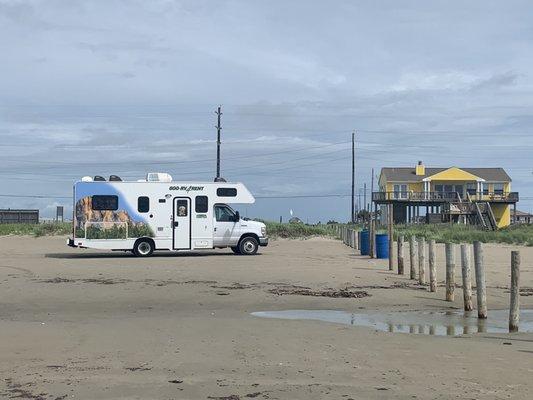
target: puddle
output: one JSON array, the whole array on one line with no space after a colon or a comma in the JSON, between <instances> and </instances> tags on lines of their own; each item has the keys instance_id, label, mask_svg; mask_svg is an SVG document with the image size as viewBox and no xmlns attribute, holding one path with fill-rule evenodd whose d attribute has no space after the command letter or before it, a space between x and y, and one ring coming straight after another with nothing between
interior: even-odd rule
<instances>
[{"instance_id":1,"label":"puddle","mask_svg":"<svg viewBox=\"0 0 533 400\"><path fill-rule=\"evenodd\" d=\"M438 312L424 311L351 313L343 311L327 310L285 310L283 311L273 311L255 312L251 314L257 317L296 320L317 320L340 324L367 327L387 332L433 335L442 336L452 336L477 333L508 333L508 310L489 310L489 318L485 320L477 319L477 311L469 312ZM533 332L533 310L521 310L519 332Z\"/></svg>"}]
</instances>

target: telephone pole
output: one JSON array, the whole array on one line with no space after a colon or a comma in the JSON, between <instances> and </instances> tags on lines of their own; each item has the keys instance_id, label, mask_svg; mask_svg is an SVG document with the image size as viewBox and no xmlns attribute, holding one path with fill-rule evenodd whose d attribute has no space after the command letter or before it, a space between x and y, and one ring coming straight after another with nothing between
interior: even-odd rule
<instances>
[{"instance_id":1,"label":"telephone pole","mask_svg":"<svg viewBox=\"0 0 533 400\"><path fill-rule=\"evenodd\" d=\"M351 191L351 222L355 224L355 131L353 131L352 134L352 170Z\"/></svg>"},{"instance_id":2,"label":"telephone pole","mask_svg":"<svg viewBox=\"0 0 533 400\"><path fill-rule=\"evenodd\" d=\"M221 106L219 105L216 112L217 116L217 127L216 125L217 131L217 157L216 176L215 181L216 181L220 180L221 176L220 175L220 156L221 134L221 117L222 113L221 110Z\"/></svg>"}]
</instances>

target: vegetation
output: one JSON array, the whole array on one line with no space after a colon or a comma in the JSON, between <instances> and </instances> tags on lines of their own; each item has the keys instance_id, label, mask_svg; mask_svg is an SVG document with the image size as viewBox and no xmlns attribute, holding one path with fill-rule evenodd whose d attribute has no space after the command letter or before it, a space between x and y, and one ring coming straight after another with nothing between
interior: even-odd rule
<instances>
[{"instance_id":1,"label":"vegetation","mask_svg":"<svg viewBox=\"0 0 533 400\"><path fill-rule=\"evenodd\" d=\"M314 225L308 225L301 223L282 223L263 221L267 227L267 233L269 237L292 238L303 238L315 236L335 236L335 230L333 225L326 225L322 224Z\"/></svg>"},{"instance_id":2,"label":"vegetation","mask_svg":"<svg viewBox=\"0 0 533 400\"><path fill-rule=\"evenodd\" d=\"M486 243L503 243L533 246L533 225L518 225L496 231L485 231L473 226L463 225L434 225L421 224L417 225L395 225L395 236L404 235L407 239L411 236L423 237L436 240L438 242L470 243L474 241L480 241ZM334 237L336 233L334 224L322 224L314 225L282 223L263 221L267 226L268 237L281 238L306 238L314 236L327 236ZM15 224L0 224L0 236L11 235L30 235L35 237L53 235L70 235L73 225L69 222L63 223ZM88 238L125 238L125 227L117 227L104 230L93 227L88 229ZM154 237L153 233L149 226L140 224L135 225L129 224L128 231L128 237ZM78 229L77 236L84 237L84 232ZM386 233L386 229L378 228L378 233ZM355 228L359 230L363 228L359 226Z\"/></svg>"},{"instance_id":3,"label":"vegetation","mask_svg":"<svg viewBox=\"0 0 533 400\"><path fill-rule=\"evenodd\" d=\"M11 235L31 235L37 237L51 235L65 235L71 233L72 229L72 223L50 222L52 223L26 224L21 223L15 224L0 224L0 236Z\"/></svg>"},{"instance_id":4,"label":"vegetation","mask_svg":"<svg viewBox=\"0 0 533 400\"><path fill-rule=\"evenodd\" d=\"M395 226L395 236L403 235L407 238L411 236L424 237L427 239L433 239L438 242L471 243L474 241L478 241L486 243L500 243L515 244L533 246L533 225L517 225L495 231L486 231L474 226L454 224L455 225L435 225L422 224L418 225L403 225Z\"/></svg>"}]
</instances>

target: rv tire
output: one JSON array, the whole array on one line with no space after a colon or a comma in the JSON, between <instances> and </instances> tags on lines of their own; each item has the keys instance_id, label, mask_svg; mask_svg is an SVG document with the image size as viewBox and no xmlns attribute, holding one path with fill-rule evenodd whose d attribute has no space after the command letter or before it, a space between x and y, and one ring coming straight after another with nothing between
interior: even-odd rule
<instances>
[{"instance_id":1,"label":"rv tire","mask_svg":"<svg viewBox=\"0 0 533 400\"><path fill-rule=\"evenodd\" d=\"M150 239L140 239L136 241L134 245L133 252L137 257L146 257L151 256L155 248L155 246L154 242Z\"/></svg>"},{"instance_id":2,"label":"rv tire","mask_svg":"<svg viewBox=\"0 0 533 400\"><path fill-rule=\"evenodd\" d=\"M240 251L239 246L232 246L231 249L233 252L233 253L237 254L241 254Z\"/></svg>"},{"instance_id":3,"label":"rv tire","mask_svg":"<svg viewBox=\"0 0 533 400\"><path fill-rule=\"evenodd\" d=\"M257 239L255 237L251 236L248 236L244 237L240 240L238 248L239 248L239 253L242 255L255 255L257 252L259 247L259 243Z\"/></svg>"}]
</instances>

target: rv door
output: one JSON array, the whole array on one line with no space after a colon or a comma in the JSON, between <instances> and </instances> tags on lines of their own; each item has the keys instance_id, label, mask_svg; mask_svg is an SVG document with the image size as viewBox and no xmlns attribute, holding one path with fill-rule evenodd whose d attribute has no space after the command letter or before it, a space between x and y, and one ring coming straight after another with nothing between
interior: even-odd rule
<instances>
[{"instance_id":1,"label":"rv door","mask_svg":"<svg viewBox=\"0 0 533 400\"><path fill-rule=\"evenodd\" d=\"M191 202L190 198L178 197L174 198L173 217L173 248L176 250L186 250L191 249L191 213L190 206Z\"/></svg>"}]
</instances>

